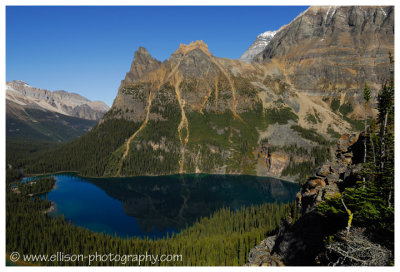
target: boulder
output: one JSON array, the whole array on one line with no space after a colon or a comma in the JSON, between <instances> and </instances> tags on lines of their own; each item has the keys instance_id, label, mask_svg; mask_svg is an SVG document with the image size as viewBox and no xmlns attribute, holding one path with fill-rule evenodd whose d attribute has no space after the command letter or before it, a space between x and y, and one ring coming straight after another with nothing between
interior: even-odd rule
<instances>
[{"instance_id":1,"label":"boulder","mask_svg":"<svg viewBox=\"0 0 400 272\"><path fill-rule=\"evenodd\" d=\"M271 252L275 244L276 236L274 235L275 236L270 236L266 239L261 242L262 246L263 245L265 249Z\"/></svg>"},{"instance_id":2,"label":"boulder","mask_svg":"<svg viewBox=\"0 0 400 272\"><path fill-rule=\"evenodd\" d=\"M325 187L326 184L324 180L320 178L313 178L311 179L310 179L308 183L311 188L320 187Z\"/></svg>"},{"instance_id":3,"label":"boulder","mask_svg":"<svg viewBox=\"0 0 400 272\"><path fill-rule=\"evenodd\" d=\"M321 166L317 171L317 175L322 177L326 177L331 171L330 166L329 164L325 164Z\"/></svg>"},{"instance_id":4,"label":"boulder","mask_svg":"<svg viewBox=\"0 0 400 272\"><path fill-rule=\"evenodd\" d=\"M334 183L339 181L339 174L335 172L334 172L330 173L330 174L326 176L326 182L327 184Z\"/></svg>"}]
</instances>

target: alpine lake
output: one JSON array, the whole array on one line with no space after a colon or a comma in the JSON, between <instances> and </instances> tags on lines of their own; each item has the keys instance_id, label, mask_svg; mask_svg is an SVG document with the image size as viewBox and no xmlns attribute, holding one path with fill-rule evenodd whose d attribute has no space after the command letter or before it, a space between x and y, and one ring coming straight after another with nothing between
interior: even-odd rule
<instances>
[{"instance_id":1,"label":"alpine lake","mask_svg":"<svg viewBox=\"0 0 400 272\"><path fill-rule=\"evenodd\" d=\"M178 232L182 229L192 224L202 217L207 217L223 207L228 207L234 210L239 209L243 206L248 206L274 202L283 203L294 201L299 188L297 184L273 178L242 175L213 175L205 174L158 176L149 176L122 178L91 178L81 177L73 173L52 174L56 181L55 186L50 192L42 196L53 202L54 209L48 213L52 216L63 216L74 224L95 231L125 238L132 237L147 237L155 239ZM38 177L25 178L25 181L33 180Z\"/></svg>"}]
</instances>

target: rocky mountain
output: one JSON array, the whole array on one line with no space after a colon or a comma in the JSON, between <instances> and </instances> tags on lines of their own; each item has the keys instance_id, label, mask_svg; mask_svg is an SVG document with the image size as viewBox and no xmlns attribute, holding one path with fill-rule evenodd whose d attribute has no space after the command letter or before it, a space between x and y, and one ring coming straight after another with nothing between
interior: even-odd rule
<instances>
[{"instance_id":1,"label":"rocky mountain","mask_svg":"<svg viewBox=\"0 0 400 272\"><path fill-rule=\"evenodd\" d=\"M77 94L64 91L51 91L35 88L22 81L7 82L6 89L6 132L7 138L34 139L38 139L48 141L66 141L71 140L88 132L98 121L104 114L108 110L108 106L102 102L98 101L93 102Z\"/></svg>"},{"instance_id":2,"label":"rocky mountain","mask_svg":"<svg viewBox=\"0 0 400 272\"><path fill-rule=\"evenodd\" d=\"M394 52L393 7L312 7L297 17L294 21L277 32L263 51L257 55L251 64L243 61L216 57L209 50L207 45L201 41L181 46L164 62L157 61L143 48L139 48L134 57L130 70L126 75L111 108L96 127L85 136L65 147L62 153L80 154L76 161L69 161L66 169L79 171L83 174L102 176L119 176L188 173L246 174L269 175L291 179L301 179L327 158L329 149L341 134L363 129L364 105L361 101L365 81L371 86L374 94L389 68L389 51ZM367 116L372 117L377 113L368 106ZM105 148L103 140L112 139ZM64 167L61 160L57 166L59 170Z\"/></svg>"},{"instance_id":3,"label":"rocky mountain","mask_svg":"<svg viewBox=\"0 0 400 272\"><path fill-rule=\"evenodd\" d=\"M388 60L388 51L393 53L394 35L394 7L370 6L326 6L322 7L311 7L278 32L262 52L255 57L254 62L273 65L284 75L286 81L297 89L306 92L330 92L334 94L344 92L349 96L363 88L365 82L377 90L389 73L387 64Z\"/></svg>"},{"instance_id":4,"label":"rocky mountain","mask_svg":"<svg viewBox=\"0 0 400 272\"><path fill-rule=\"evenodd\" d=\"M6 97L7 101L11 101L25 107L41 108L41 109L62 114L69 116L76 117L88 120L100 120L104 114L109 108L104 102L98 101L92 101L78 94L64 91L56 91L52 92L48 90L35 88L20 80L17 80L6 83Z\"/></svg>"},{"instance_id":5,"label":"rocky mountain","mask_svg":"<svg viewBox=\"0 0 400 272\"><path fill-rule=\"evenodd\" d=\"M254 58L257 55L265 49L268 44L278 31L267 31L257 36L256 40L253 43L240 58L239 60L250 63Z\"/></svg>"}]
</instances>

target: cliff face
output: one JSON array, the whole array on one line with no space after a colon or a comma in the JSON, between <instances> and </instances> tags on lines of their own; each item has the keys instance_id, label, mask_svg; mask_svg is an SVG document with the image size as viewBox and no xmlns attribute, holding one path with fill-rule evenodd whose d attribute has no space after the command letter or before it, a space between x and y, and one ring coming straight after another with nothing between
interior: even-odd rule
<instances>
[{"instance_id":1,"label":"cliff face","mask_svg":"<svg viewBox=\"0 0 400 272\"><path fill-rule=\"evenodd\" d=\"M327 6L325 7L311 7L289 24L281 29L268 44L265 49L253 59L258 63L279 63L280 70L286 75L288 80L299 90L308 91L356 91L362 89L365 82L374 88L379 88L383 80L388 79L388 52L394 52L394 7L352 6L343 6L339 7Z\"/></svg>"}]
</instances>

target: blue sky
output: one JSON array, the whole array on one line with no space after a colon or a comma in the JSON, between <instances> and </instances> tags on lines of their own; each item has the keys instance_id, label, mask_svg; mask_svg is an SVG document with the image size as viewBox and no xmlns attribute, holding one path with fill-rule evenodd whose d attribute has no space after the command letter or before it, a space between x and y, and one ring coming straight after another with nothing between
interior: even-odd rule
<instances>
[{"instance_id":1,"label":"blue sky","mask_svg":"<svg viewBox=\"0 0 400 272\"><path fill-rule=\"evenodd\" d=\"M92 100L102 100L110 106L116 95L120 82L128 71L135 51L140 46L145 47L152 56L162 61L168 58L182 43L186 44L196 40L202 40L207 43L212 54L216 56L237 59L250 46L258 34L268 30L277 30L283 25L289 23L307 7L286 6L238 7L109 7L42 7L6 6L6 80L23 80L35 87L51 90L64 90L78 93Z\"/></svg>"}]
</instances>

